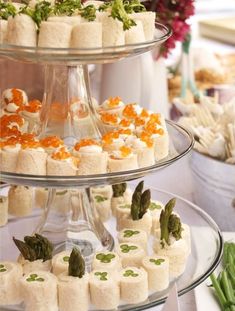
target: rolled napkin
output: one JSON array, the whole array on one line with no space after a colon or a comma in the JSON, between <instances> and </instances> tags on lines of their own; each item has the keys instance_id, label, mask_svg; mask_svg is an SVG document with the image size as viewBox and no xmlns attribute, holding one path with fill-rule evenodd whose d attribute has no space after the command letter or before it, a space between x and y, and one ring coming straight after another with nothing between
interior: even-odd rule
<instances>
[{"instance_id":1,"label":"rolled napkin","mask_svg":"<svg viewBox=\"0 0 235 311\"><path fill-rule=\"evenodd\" d=\"M73 48L86 48L84 49L93 48L97 48L102 47L102 24L98 22L86 22L75 25L72 30L71 40L70 47ZM86 53L88 52L87 50Z\"/></svg>"},{"instance_id":2,"label":"rolled napkin","mask_svg":"<svg viewBox=\"0 0 235 311\"><path fill-rule=\"evenodd\" d=\"M7 36L7 42L8 44L24 46L30 46L35 47L37 44L37 32L36 25L32 18L30 16L23 14L18 14L13 17L9 17L8 21Z\"/></svg>"},{"instance_id":3,"label":"rolled napkin","mask_svg":"<svg viewBox=\"0 0 235 311\"><path fill-rule=\"evenodd\" d=\"M45 21L41 23L38 41L38 45L39 47L58 48L68 48L71 46L70 45L72 26L67 23L63 22L53 22Z\"/></svg>"},{"instance_id":4,"label":"rolled napkin","mask_svg":"<svg viewBox=\"0 0 235 311\"><path fill-rule=\"evenodd\" d=\"M1 306L6 305L13 305L18 304L22 302L22 299L20 289L20 278L22 277L23 271L22 273L22 268L20 264L13 262L4 261L0 262L0 304Z\"/></svg>"}]
</instances>

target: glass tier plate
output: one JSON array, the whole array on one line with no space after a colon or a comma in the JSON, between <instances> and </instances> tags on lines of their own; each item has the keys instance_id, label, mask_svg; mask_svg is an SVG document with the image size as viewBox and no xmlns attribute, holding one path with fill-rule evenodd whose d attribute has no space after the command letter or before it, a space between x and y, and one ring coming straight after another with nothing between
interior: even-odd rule
<instances>
[{"instance_id":1,"label":"glass tier plate","mask_svg":"<svg viewBox=\"0 0 235 311\"><path fill-rule=\"evenodd\" d=\"M92 64L113 62L124 58L141 54L151 50L155 47L159 46L171 36L171 30L166 26L156 22L155 25L155 35L153 40L144 42L142 43L100 48L90 48L84 49L68 48L70 49L62 48L45 48L0 44L0 55L8 58L26 62L58 64L76 65L77 64Z\"/></svg>"},{"instance_id":2,"label":"glass tier plate","mask_svg":"<svg viewBox=\"0 0 235 311\"><path fill-rule=\"evenodd\" d=\"M143 177L147 174L152 173L173 163L188 153L192 149L194 141L193 137L189 131L177 124L171 121L167 121L167 127L170 139L170 148L168 157L155 163L154 165L133 170L111 173L92 175L68 176L55 176L31 175L0 172L2 181L12 184L19 184L28 186L52 188L60 188L89 187L104 184L113 184Z\"/></svg>"},{"instance_id":3,"label":"glass tier plate","mask_svg":"<svg viewBox=\"0 0 235 311\"><path fill-rule=\"evenodd\" d=\"M222 253L222 237L219 228L209 215L197 206L186 200L176 195L160 190L151 188L152 198L161 201L165 203L173 197L177 197L176 212L180 215L182 222L190 225L191 235L191 253L188 259L185 272L176 281L179 295L182 295L196 287L202 282L214 271L220 260ZM12 235L20 238L32 232L39 220L40 210L35 208L34 213L31 217L14 219L10 219L8 224L4 227L0 228L0 260L16 260L18 254L17 250L12 241ZM173 279L168 289L161 292L150 294L147 301L137 305L120 305L118 311L131 310L143 310L160 304L164 302L170 289L173 284ZM116 227L116 221L113 216L105 223L105 227L116 237L117 232L114 228ZM23 310L23 306L10 306L6 307L0 306L1 311L10 310ZM150 247L151 249L151 240Z\"/></svg>"}]
</instances>

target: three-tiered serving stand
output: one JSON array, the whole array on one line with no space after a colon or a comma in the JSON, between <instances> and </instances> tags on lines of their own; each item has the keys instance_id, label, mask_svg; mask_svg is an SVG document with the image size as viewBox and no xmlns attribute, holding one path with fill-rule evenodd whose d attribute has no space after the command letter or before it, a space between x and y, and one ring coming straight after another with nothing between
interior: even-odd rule
<instances>
[{"instance_id":1,"label":"three-tiered serving stand","mask_svg":"<svg viewBox=\"0 0 235 311\"><path fill-rule=\"evenodd\" d=\"M100 220L90 200L90 187L120 183L143 177L173 163L188 153L193 145L193 137L187 130L171 121L166 121L170 139L170 147L169 156L151 166L128 171L95 175L71 176L41 176L1 172L1 180L9 184L22 185L34 187L43 187L48 189L48 199L42 215L39 222L37 217L22 221L22 231L34 228L33 232L38 232L49 238L53 243L57 252L75 245L79 246L89 268L94 252L104 250L112 250L114 246L114 238L107 229L107 226L112 232L115 225L112 221L104 225ZM19 46L0 45L0 56L25 62L40 63L45 66L45 82L43 104L40 118L42 122L37 130L38 137L43 137L47 135L57 135L64 139L66 145L70 146L77 140L88 137L100 139L104 129L100 123L93 103L90 90L88 64L103 64L142 54L160 46L171 34L171 30L161 24L155 23L156 32L154 39L143 43L94 49L71 49L39 48ZM204 246L211 245L212 253L204 258L200 252L195 237L198 233L191 228L192 234L192 257L190 267L178 281L179 294L183 294L199 284L213 271L220 259L222 247L222 239L218 228L211 218L191 203L179 198L178 212L184 214L189 223L193 219L195 225L206 227L208 231ZM69 189L71 194L69 212L65 215L58 214L52 208L56 193L56 189ZM147 301L139 305L121 305L118 310L142 310L161 303L166 299L167 291L159 293L152 294ZM78 116L77 124L83 124L79 131L75 130L74 117L74 112L71 107L75 102L78 108ZM153 190L154 195L160 200L166 201L172 197L169 193ZM84 130L86 122L90 123L89 130ZM3 249L0 242L0 250ZM24 234L33 233L28 231Z\"/></svg>"}]
</instances>

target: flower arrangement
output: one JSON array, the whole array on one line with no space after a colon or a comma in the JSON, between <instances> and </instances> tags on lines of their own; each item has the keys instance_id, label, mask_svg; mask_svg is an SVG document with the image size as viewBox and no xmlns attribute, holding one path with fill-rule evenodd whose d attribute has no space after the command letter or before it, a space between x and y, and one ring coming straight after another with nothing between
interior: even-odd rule
<instances>
[{"instance_id":1,"label":"flower arrangement","mask_svg":"<svg viewBox=\"0 0 235 311\"><path fill-rule=\"evenodd\" d=\"M194 5L194 0L149 0L143 3L145 4L147 10L156 11L158 21L171 27L173 32L172 36L168 39L162 47L160 51L160 55L164 57L168 56L170 51L175 47L177 41L183 42L190 30L190 26L187 22L190 16L194 15L195 10Z\"/></svg>"}]
</instances>

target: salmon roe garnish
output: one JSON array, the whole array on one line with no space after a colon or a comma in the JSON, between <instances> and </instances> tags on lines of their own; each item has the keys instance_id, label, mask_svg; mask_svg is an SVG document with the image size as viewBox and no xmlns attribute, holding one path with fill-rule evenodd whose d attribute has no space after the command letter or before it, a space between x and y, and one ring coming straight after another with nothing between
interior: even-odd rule
<instances>
[{"instance_id":1,"label":"salmon roe garnish","mask_svg":"<svg viewBox=\"0 0 235 311\"><path fill-rule=\"evenodd\" d=\"M146 118L149 117L149 112L145 109L144 108L140 114L141 119L142 118Z\"/></svg>"},{"instance_id":2,"label":"salmon roe garnish","mask_svg":"<svg viewBox=\"0 0 235 311\"><path fill-rule=\"evenodd\" d=\"M107 144L111 144L113 141L113 139L117 139L119 137L119 133L116 131L112 131L114 132L109 132L103 135L102 138L103 143Z\"/></svg>"},{"instance_id":3,"label":"salmon roe garnish","mask_svg":"<svg viewBox=\"0 0 235 311\"><path fill-rule=\"evenodd\" d=\"M148 147L150 148L152 147L154 142L149 133L145 132L142 132L140 135L140 139L145 142Z\"/></svg>"},{"instance_id":4,"label":"salmon roe garnish","mask_svg":"<svg viewBox=\"0 0 235 311\"><path fill-rule=\"evenodd\" d=\"M21 132L16 128L15 127L11 128L10 128L6 126L1 126L0 131L0 137L2 138L13 137L11 136L17 137L21 135Z\"/></svg>"},{"instance_id":5,"label":"salmon roe garnish","mask_svg":"<svg viewBox=\"0 0 235 311\"><path fill-rule=\"evenodd\" d=\"M156 134L163 135L164 133L164 129L162 128L158 128L157 129L156 124L150 122L150 123L148 122L145 127L145 129L148 133L152 134Z\"/></svg>"},{"instance_id":6,"label":"salmon roe garnish","mask_svg":"<svg viewBox=\"0 0 235 311\"><path fill-rule=\"evenodd\" d=\"M7 104L12 103L13 103L19 107L21 107L23 104L23 98L22 91L18 89L14 88L12 89L11 90L12 96L12 100L5 99L5 100Z\"/></svg>"},{"instance_id":7,"label":"salmon roe garnish","mask_svg":"<svg viewBox=\"0 0 235 311\"><path fill-rule=\"evenodd\" d=\"M133 119L137 117L137 114L134 108L134 105L136 104L127 104L124 109L122 113L124 117L130 118Z\"/></svg>"},{"instance_id":8,"label":"salmon roe garnish","mask_svg":"<svg viewBox=\"0 0 235 311\"><path fill-rule=\"evenodd\" d=\"M129 127L131 124L132 123L131 120L126 119L122 119L119 123L120 126L123 127Z\"/></svg>"},{"instance_id":9,"label":"salmon roe garnish","mask_svg":"<svg viewBox=\"0 0 235 311\"><path fill-rule=\"evenodd\" d=\"M119 134L130 135L132 134L132 131L129 129L119 129L118 132Z\"/></svg>"},{"instance_id":10,"label":"salmon roe garnish","mask_svg":"<svg viewBox=\"0 0 235 311\"><path fill-rule=\"evenodd\" d=\"M135 121L135 126L141 126L145 125L145 120L144 119L140 117L136 117L134 123Z\"/></svg>"},{"instance_id":11,"label":"salmon roe garnish","mask_svg":"<svg viewBox=\"0 0 235 311\"><path fill-rule=\"evenodd\" d=\"M82 147L95 145L100 146L100 143L92 139L83 139L81 140L77 143L75 144L74 148L76 151L80 151L78 150Z\"/></svg>"},{"instance_id":12,"label":"salmon roe garnish","mask_svg":"<svg viewBox=\"0 0 235 311\"><path fill-rule=\"evenodd\" d=\"M20 115L16 114L11 114L13 115L4 115L0 118L0 122L1 126L7 126L7 127L13 123L13 122L18 124L20 127L23 126L24 122L24 120Z\"/></svg>"},{"instance_id":13,"label":"salmon roe garnish","mask_svg":"<svg viewBox=\"0 0 235 311\"><path fill-rule=\"evenodd\" d=\"M109 97L108 102L108 106L111 108L118 106L119 102L120 104L121 98L118 96L114 97Z\"/></svg>"},{"instance_id":14,"label":"salmon roe garnish","mask_svg":"<svg viewBox=\"0 0 235 311\"><path fill-rule=\"evenodd\" d=\"M18 138L16 137L12 137L8 138L5 142L5 145L8 146L15 146L18 142L19 144L19 136Z\"/></svg>"},{"instance_id":15,"label":"salmon roe garnish","mask_svg":"<svg viewBox=\"0 0 235 311\"><path fill-rule=\"evenodd\" d=\"M103 123L112 124L117 124L118 122L118 118L117 114L101 113L101 120Z\"/></svg>"},{"instance_id":16,"label":"salmon roe garnish","mask_svg":"<svg viewBox=\"0 0 235 311\"><path fill-rule=\"evenodd\" d=\"M40 140L41 145L46 148L49 147L55 147L55 148L59 147L64 144L63 140L62 140L57 136L49 136L47 137L46 137Z\"/></svg>"},{"instance_id":17,"label":"salmon roe garnish","mask_svg":"<svg viewBox=\"0 0 235 311\"><path fill-rule=\"evenodd\" d=\"M152 113L154 114L151 114L148 122L156 123L160 125L161 125L161 114L157 113Z\"/></svg>"},{"instance_id":18,"label":"salmon roe garnish","mask_svg":"<svg viewBox=\"0 0 235 311\"><path fill-rule=\"evenodd\" d=\"M41 146L41 145L39 141L34 140L30 140L28 141L24 141L21 143L22 149L33 148L31 149L36 148L42 147Z\"/></svg>"},{"instance_id":19,"label":"salmon roe garnish","mask_svg":"<svg viewBox=\"0 0 235 311\"><path fill-rule=\"evenodd\" d=\"M51 155L52 159L57 160L64 160L70 158L71 156L70 152L67 151L65 147L61 147L60 149L55 152Z\"/></svg>"},{"instance_id":20,"label":"salmon roe garnish","mask_svg":"<svg viewBox=\"0 0 235 311\"><path fill-rule=\"evenodd\" d=\"M122 157L126 157L131 154L132 151L131 148L125 146L121 146L119 149L121 152Z\"/></svg>"},{"instance_id":21,"label":"salmon roe garnish","mask_svg":"<svg viewBox=\"0 0 235 311\"><path fill-rule=\"evenodd\" d=\"M28 104L24 106L23 110L27 111L28 112L35 113L39 111L40 111L40 110L42 106L41 102L39 100L35 99L29 102L28 103Z\"/></svg>"},{"instance_id":22,"label":"salmon roe garnish","mask_svg":"<svg viewBox=\"0 0 235 311\"><path fill-rule=\"evenodd\" d=\"M20 135L19 139L20 143L26 143L30 141L34 141L35 139L35 134L24 133Z\"/></svg>"}]
</instances>

